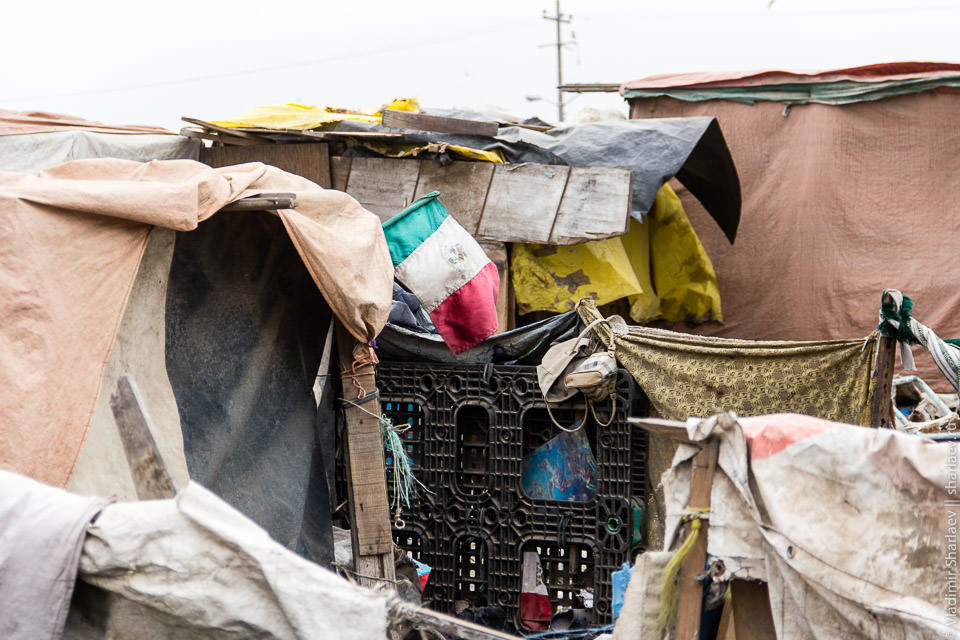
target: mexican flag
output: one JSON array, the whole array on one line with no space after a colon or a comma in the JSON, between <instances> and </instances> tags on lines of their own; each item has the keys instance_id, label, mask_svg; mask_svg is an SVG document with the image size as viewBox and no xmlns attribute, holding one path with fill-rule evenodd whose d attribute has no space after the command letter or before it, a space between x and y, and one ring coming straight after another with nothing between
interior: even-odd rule
<instances>
[{"instance_id":1,"label":"mexican flag","mask_svg":"<svg viewBox=\"0 0 960 640\"><path fill-rule=\"evenodd\" d=\"M395 269L395 278L417 296L442 338L453 353L457 354L479 343L494 333L498 327L496 305L500 284L497 269L474 238L452 217L438 200L439 192L435 191L417 200L403 211L383 224L383 229Z\"/></svg>"}]
</instances>

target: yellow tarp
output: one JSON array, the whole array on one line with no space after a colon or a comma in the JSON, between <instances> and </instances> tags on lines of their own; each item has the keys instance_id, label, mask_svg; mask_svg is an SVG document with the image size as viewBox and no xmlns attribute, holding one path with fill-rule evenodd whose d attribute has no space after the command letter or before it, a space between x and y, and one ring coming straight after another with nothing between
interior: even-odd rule
<instances>
[{"instance_id":1,"label":"yellow tarp","mask_svg":"<svg viewBox=\"0 0 960 640\"><path fill-rule=\"evenodd\" d=\"M573 309L579 299L588 298L601 305L626 297L631 305L630 317L636 322L647 322L659 319L674 321L722 319L719 291L713 266L689 221L678 198L670 186L665 184L658 193L653 207L642 223L631 219L629 231L621 237L561 247L543 245L513 244L510 264L519 312L546 311L564 312Z\"/></svg>"},{"instance_id":2,"label":"yellow tarp","mask_svg":"<svg viewBox=\"0 0 960 640\"><path fill-rule=\"evenodd\" d=\"M405 98L396 100L380 109L367 111L358 111L309 105L290 104L255 107L226 120L212 121L218 126L230 128L255 128L305 130L314 129L326 124L349 120L377 123L381 122L381 113L384 108L397 110L419 112L419 102L414 98Z\"/></svg>"}]
</instances>

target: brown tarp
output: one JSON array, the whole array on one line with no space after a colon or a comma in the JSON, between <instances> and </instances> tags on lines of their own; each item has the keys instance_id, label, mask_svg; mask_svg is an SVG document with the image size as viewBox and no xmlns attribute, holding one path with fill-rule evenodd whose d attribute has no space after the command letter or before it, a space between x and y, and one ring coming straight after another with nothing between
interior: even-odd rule
<instances>
[{"instance_id":1,"label":"brown tarp","mask_svg":"<svg viewBox=\"0 0 960 640\"><path fill-rule=\"evenodd\" d=\"M897 288L914 299L916 317L944 337L960 337L960 276L951 276L960 241L960 173L956 167L960 144L960 93L927 92L870 102L840 106L809 104L789 107L774 102L750 104L716 100L691 104L666 97L632 101L631 117L712 116L719 120L741 178L744 207L736 244L731 246L697 201L680 184L674 186L715 267L722 297L725 324L670 327L706 335L759 340L809 340L848 339L867 335L876 327L882 289ZM951 390L926 353L916 353L920 375L940 391Z\"/></svg>"},{"instance_id":2,"label":"brown tarp","mask_svg":"<svg viewBox=\"0 0 960 640\"><path fill-rule=\"evenodd\" d=\"M378 218L344 193L323 189L302 178L256 163L214 169L190 160L157 161L148 163L106 159L69 162L35 175L0 172L0 317L4 318L0 334L0 466L61 487L68 481L87 433L98 396L101 379L153 225L189 232L231 201L261 192L293 192L300 206L295 210L277 212L313 279L337 316L357 339L371 340L385 324L390 308L393 268Z\"/></svg>"}]
</instances>

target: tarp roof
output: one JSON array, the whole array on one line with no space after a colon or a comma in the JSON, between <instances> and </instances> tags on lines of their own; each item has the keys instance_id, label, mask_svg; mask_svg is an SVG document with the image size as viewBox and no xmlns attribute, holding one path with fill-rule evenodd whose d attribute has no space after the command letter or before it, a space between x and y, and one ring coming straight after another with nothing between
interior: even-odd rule
<instances>
[{"instance_id":1,"label":"tarp roof","mask_svg":"<svg viewBox=\"0 0 960 640\"><path fill-rule=\"evenodd\" d=\"M814 71L759 70L755 71L690 73L657 75L622 83L620 90L626 99L665 96L688 101L701 101L715 99L726 99L750 101L761 100L793 103L808 102L838 104L871 100L946 87L960 87L960 64L932 62L895 62L832 70Z\"/></svg>"},{"instance_id":2,"label":"tarp roof","mask_svg":"<svg viewBox=\"0 0 960 640\"><path fill-rule=\"evenodd\" d=\"M110 125L73 116L40 111L19 111L0 109L0 135L10 135L70 130L84 130L105 133L156 134L177 135L162 127L143 125Z\"/></svg>"}]
</instances>

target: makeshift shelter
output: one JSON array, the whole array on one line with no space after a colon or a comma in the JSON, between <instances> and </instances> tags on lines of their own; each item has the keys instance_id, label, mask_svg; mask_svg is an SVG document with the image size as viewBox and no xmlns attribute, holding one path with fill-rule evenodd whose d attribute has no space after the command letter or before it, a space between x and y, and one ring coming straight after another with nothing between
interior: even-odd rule
<instances>
[{"instance_id":1,"label":"makeshift shelter","mask_svg":"<svg viewBox=\"0 0 960 640\"><path fill-rule=\"evenodd\" d=\"M943 256L954 255L960 222L955 194L959 187L954 150L960 143L960 65L906 62L809 73L774 71L665 75L630 81L620 86L634 119L705 116L718 118L742 181L743 217L735 248L707 221L704 208L679 184L676 190L714 265L724 303L724 323L682 328L703 335L754 340L824 340L868 334L874 326L877 292L890 285L911 293L943 336L960 335L960 317L954 312L960 299L958 281L941 266ZM948 390L929 361L920 360L920 375L941 391Z\"/></svg>"},{"instance_id":2,"label":"makeshift shelter","mask_svg":"<svg viewBox=\"0 0 960 640\"><path fill-rule=\"evenodd\" d=\"M792 414L739 418L729 413L702 420L683 422L638 419L636 425L683 442L665 481L668 509L668 536L664 550L675 549L677 554L655 553L637 563L614 639L660 636L659 628L675 629L677 637L734 638L773 637L783 640L823 638L957 638L956 510L953 506L957 473L956 444L938 444L919 436L881 429L869 429ZM680 574L674 591L672 587L676 570Z\"/></svg>"},{"instance_id":3,"label":"makeshift shelter","mask_svg":"<svg viewBox=\"0 0 960 640\"><path fill-rule=\"evenodd\" d=\"M81 493L137 499L122 432L108 405L122 374L132 374L157 425L157 447L175 481L195 477L266 527L277 540L321 562L331 560L329 487L332 482L334 412L329 395L320 413L309 391L314 385L332 315L355 334L369 341L386 321L392 275L379 221L346 195L320 189L308 181L256 163L217 171L190 160L151 162L88 159L66 163L35 175L2 173L2 194L9 246L3 298L8 319L3 376L9 392L4 407L2 465ZM32 154L1 156L11 165L17 157L28 166L47 165L45 153L54 145L53 157L103 153L149 158L155 153L196 155L197 142L173 134L101 133L99 124L52 117L52 129L70 121L69 131L0 135L0 149L37 145ZM239 210L284 209L273 216L241 212L210 217L236 199L245 199ZM287 197L256 203L247 197L278 189ZM367 255L362 272L349 266L357 254ZM53 386L59 389L55 402L46 393Z\"/></svg>"}]
</instances>

